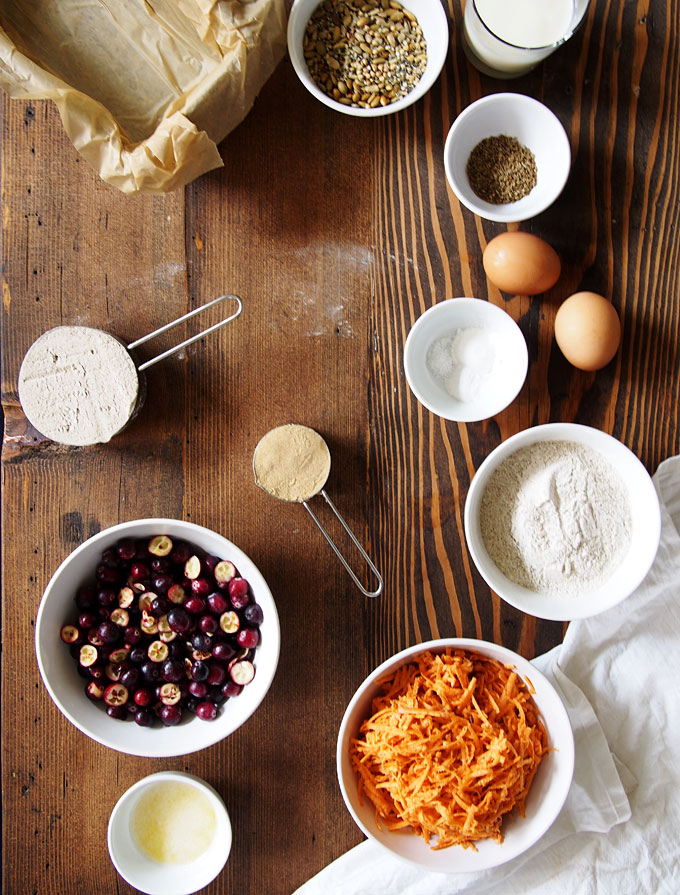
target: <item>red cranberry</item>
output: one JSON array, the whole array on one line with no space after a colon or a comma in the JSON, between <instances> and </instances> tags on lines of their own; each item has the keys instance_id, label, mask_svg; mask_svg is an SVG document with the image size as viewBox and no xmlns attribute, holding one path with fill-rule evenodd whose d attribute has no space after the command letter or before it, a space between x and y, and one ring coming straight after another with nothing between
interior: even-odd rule
<instances>
[{"instance_id":1,"label":"red cranberry","mask_svg":"<svg viewBox=\"0 0 680 895\"><path fill-rule=\"evenodd\" d=\"M171 563L172 562L177 565L186 563L192 553L191 548L184 542L176 541L170 554Z\"/></svg>"},{"instance_id":2,"label":"red cranberry","mask_svg":"<svg viewBox=\"0 0 680 895\"><path fill-rule=\"evenodd\" d=\"M191 589L193 594L203 597L206 597L211 591L211 586L209 580L203 577L199 577L191 580Z\"/></svg>"},{"instance_id":3,"label":"red cranberry","mask_svg":"<svg viewBox=\"0 0 680 895\"><path fill-rule=\"evenodd\" d=\"M125 561L131 561L136 555L136 543L131 539L124 539L119 542L116 548L116 551L121 559Z\"/></svg>"},{"instance_id":4,"label":"red cranberry","mask_svg":"<svg viewBox=\"0 0 680 895\"><path fill-rule=\"evenodd\" d=\"M187 599L184 606L187 612L197 615L203 613L206 608L206 603L202 596L192 596Z\"/></svg>"},{"instance_id":5,"label":"red cranberry","mask_svg":"<svg viewBox=\"0 0 680 895\"><path fill-rule=\"evenodd\" d=\"M243 609L243 614L246 621L255 626L261 625L264 617L262 607L257 603L251 603Z\"/></svg>"},{"instance_id":6,"label":"red cranberry","mask_svg":"<svg viewBox=\"0 0 680 895\"><path fill-rule=\"evenodd\" d=\"M78 617L78 627L87 630L97 626L99 619L98 615L91 611L85 611Z\"/></svg>"},{"instance_id":7,"label":"red cranberry","mask_svg":"<svg viewBox=\"0 0 680 895\"><path fill-rule=\"evenodd\" d=\"M141 688L136 690L134 694L134 700L137 705L145 707L150 705L153 700L153 694L147 689Z\"/></svg>"},{"instance_id":8,"label":"red cranberry","mask_svg":"<svg viewBox=\"0 0 680 895\"><path fill-rule=\"evenodd\" d=\"M226 670L223 665L222 665L217 662L210 662L210 668L209 675L207 679L207 683L212 686L217 685L221 685L225 681L226 675Z\"/></svg>"},{"instance_id":9,"label":"red cranberry","mask_svg":"<svg viewBox=\"0 0 680 895\"><path fill-rule=\"evenodd\" d=\"M235 681L231 680L224 684L222 688L222 692L225 698L229 698L237 696L242 692L243 686L238 684Z\"/></svg>"},{"instance_id":10,"label":"red cranberry","mask_svg":"<svg viewBox=\"0 0 680 895\"><path fill-rule=\"evenodd\" d=\"M171 575L164 573L162 574L157 574L153 579L152 584L155 591L160 594L166 594L174 583Z\"/></svg>"},{"instance_id":11,"label":"red cranberry","mask_svg":"<svg viewBox=\"0 0 680 895\"><path fill-rule=\"evenodd\" d=\"M208 686L206 683L198 681L191 681L189 684L189 692L191 695L200 699L205 698L208 692Z\"/></svg>"},{"instance_id":12,"label":"red cranberry","mask_svg":"<svg viewBox=\"0 0 680 895\"><path fill-rule=\"evenodd\" d=\"M161 673L164 680L168 682L179 682L185 677L185 665L180 659L174 658L169 658L163 663Z\"/></svg>"},{"instance_id":13,"label":"red cranberry","mask_svg":"<svg viewBox=\"0 0 680 895\"><path fill-rule=\"evenodd\" d=\"M218 711L217 707L213 702L207 701L203 701L198 704L196 708L196 716L206 721L212 721L217 717Z\"/></svg>"},{"instance_id":14,"label":"red cranberry","mask_svg":"<svg viewBox=\"0 0 680 895\"><path fill-rule=\"evenodd\" d=\"M101 582L107 584L116 583L119 578L119 571L115 568L111 568L110 566L100 565L97 570L97 579Z\"/></svg>"},{"instance_id":15,"label":"red cranberry","mask_svg":"<svg viewBox=\"0 0 680 895\"><path fill-rule=\"evenodd\" d=\"M137 562L132 565L131 570L131 575L134 581L141 581L149 578L149 574L150 574L148 566L145 563Z\"/></svg>"},{"instance_id":16,"label":"red cranberry","mask_svg":"<svg viewBox=\"0 0 680 895\"><path fill-rule=\"evenodd\" d=\"M243 609L250 601L248 582L242 578L234 578L229 582L228 589L229 595L232 605L236 609Z\"/></svg>"},{"instance_id":17,"label":"red cranberry","mask_svg":"<svg viewBox=\"0 0 680 895\"><path fill-rule=\"evenodd\" d=\"M204 615L199 620L198 624L200 631L207 635L213 635L219 628L219 624L216 618L211 615Z\"/></svg>"},{"instance_id":18,"label":"red cranberry","mask_svg":"<svg viewBox=\"0 0 680 895\"><path fill-rule=\"evenodd\" d=\"M226 641L219 641L213 644L212 654L215 659L226 662L230 661L236 654L236 650L232 644Z\"/></svg>"},{"instance_id":19,"label":"red cranberry","mask_svg":"<svg viewBox=\"0 0 680 895\"><path fill-rule=\"evenodd\" d=\"M92 586L81 586L76 593L75 601L78 608L82 610L87 609L95 605L96 601L96 589Z\"/></svg>"},{"instance_id":20,"label":"red cranberry","mask_svg":"<svg viewBox=\"0 0 680 895\"><path fill-rule=\"evenodd\" d=\"M212 642L209 636L199 631L199 632L194 633L191 639L191 643L194 650L209 653L211 650Z\"/></svg>"},{"instance_id":21,"label":"red cranberry","mask_svg":"<svg viewBox=\"0 0 680 895\"><path fill-rule=\"evenodd\" d=\"M154 714L148 708L138 707L134 715L135 722L140 726L147 727L152 725L154 720Z\"/></svg>"},{"instance_id":22,"label":"red cranberry","mask_svg":"<svg viewBox=\"0 0 680 895\"><path fill-rule=\"evenodd\" d=\"M111 644L116 642L120 636L120 627L113 622L109 621L104 621L97 627L97 634L104 644Z\"/></svg>"},{"instance_id":23,"label":"red cranberry","mask_svg":"<svg viewBox=\"0 0 680 895\"><path fill-rule=\"evenodd\" d=\"M126 705L107 705L106 710L106 714L110 717L120 720L124 720L127 718L128 712Z\"/></svg>"},{"instance_id":24,"label":"red cranberry","mask_svg":"<svg viewBox=\"0 0 680 895\"><path fill-rule=\"evenodd\" d=\"M182 715L182 710L179 704L169 705L163 704L160 710L160 716L162 723L166 726L174 726L180 722Z\"/></svg>"},{"instance_id":25,"label":"red cranberry","mask_svg":"<svg viewBox=\"0 0 680 895\"><path fill-rule=\"evenodd\" d=\"M211 611L217 615L219 615L229 608L229 604L226 598L220 592L215 592L207 595L207 602Z\"/></svg>"},{"instance_id":26,"label":"red cranberry","mask_svg":"<svg viewBox=\"0 0 680 895\"><path fill-rule=\"evenodd\" d=\"M191 668L191 676L194 681L206 681L209 675L209 666L205 661L199 660L194 662Z\"/></svg>"},{"instance_id":27,"label":"red cranberry","mask_svg":"<svg viewBox=\"0 0 680 895\"><path fill-rule=\"evenodd\" d=\"M100 606L107 607L118 603L118 601L116 592L112 589L102 589L97 592L97 601Z\"/></svg>"},{"instance_id":28,"label":"red cranberry","mask_svg":"<svg viewBox=\"0 0 680 895\"><path fill-rule=\"evenodd\" d=\"M181 634L187 633L191 627L192 623L191 618L185 609L181 607L173 607L167 614L167 618L168 624L172 631Z\"/></svg>"}]
</instances>

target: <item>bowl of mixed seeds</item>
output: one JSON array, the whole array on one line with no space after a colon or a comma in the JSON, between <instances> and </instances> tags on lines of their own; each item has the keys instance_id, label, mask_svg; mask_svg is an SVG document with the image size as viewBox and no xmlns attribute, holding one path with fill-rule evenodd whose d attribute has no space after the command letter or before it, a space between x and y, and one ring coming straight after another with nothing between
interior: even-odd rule
<instances>
[{"instance_id":1,"label":"bowl of mixed seeds","mask_svg":"<svg viewBox=\"0 0 680 895\"><path fill-rule=\"evenodd\" d=\"M333 110L360 117L374 117L399 111L417 101L432 87L443 67L449 44L448 22L441 0L408 0L407 5L394 0L294 0L288 23L288 49L292 64L303 85L318 99Z\"/></svg>"},{"instance_id":2,"label":"bowl of mixed seeds","mask_svg":"<svg viewBox=\"0 0 680 895\"><path fill-rule=\"evenodd\" d=\"M569 176L571 165L570 143L564 127L552 111L539 101L518 93L498 93L480 98L465 108L454 121L447 136L444 153L445 170L448 182L462 204L480 217L497 222L517 222L530 219L547 209L560 195Z\"/></svg>"}]
</instances>

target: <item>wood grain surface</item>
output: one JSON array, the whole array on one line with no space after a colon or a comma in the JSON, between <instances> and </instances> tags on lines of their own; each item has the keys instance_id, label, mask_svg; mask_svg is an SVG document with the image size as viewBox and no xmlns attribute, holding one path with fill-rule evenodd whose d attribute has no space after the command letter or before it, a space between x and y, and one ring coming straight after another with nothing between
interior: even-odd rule
<instances>
[{"instance_id":1,"label":"wood grain surface","mask_svg":"<svg viewBox=\"0 0 680 895\"><path fill-rule=\"evenodd\" d=\"M497 444L522 428L551 421L578 421L612 432L636 453L650 472L679 449L679 264L680 2L595 0L580 33L527 77L508 83L485 78L467 63L461 49L462 3L447 3L452 41L442 76L424 100L394 116L366 121L330 112L305 92L286 58L263 90L248 118L219 146L225 165L172 195L126 197L101 182L73 148L51 103L2 100L2 400L5 417L2 474L3 597L2 709L3 891L10 895L71 895L133 892L110 864L105 839L109 814L124 789L146 774L166 768L191 770L214 785L225 799L235 831L227 868L205 891L286 894L363 838L342 803L335 775L335 741L342 714L357 685L375 665L402 647L434 637L461 635L493 640L531 657L560 642L565 627L524 615L499 600L480 579L464 543L463 505L474 470ZM40 680L34 653L34 622L42 593L57 565L84 539L114 523L149 516L180 517L218 530L252 557L273 589L282 625L281 659L273 686L255 716L227 740L201 752L165 761L119 755L82 735L57 711ZM533 298L503 295L487 281L481 264L484 245L505 226L482 221L460 205L446 183L442 156L446 133L458 113L474 99L504 89L526 93L550 105L567 129L575 161L566 189L550 210L520 227L550 241L563 259L563 276L550 293ZM16 378L26 349L45 329L68 322L105 328L128 342L226 290L242 296L244 312L235 323L149 370L147 402L131 426L107 445L70 449L46 441L28 425L19 407ZM434 416L417 403L406 383L401 353L409 329L423 311L445 298L466 295L488 299L517 319L529 345L530 373L516 402L485 423L455 424ZM302 508L274 501L253 485L252 450L266 430L285 421L315 427L329 443L333 462L327 490L385 575L385 592L377 600L362 599ZM559 302L579 288L610 295L623 320L622 347L614 362L598 373L581 373L565 362L552 337ZM166 337L143 351L145 357L173 341Z\"/></svg>"}]
</instances>

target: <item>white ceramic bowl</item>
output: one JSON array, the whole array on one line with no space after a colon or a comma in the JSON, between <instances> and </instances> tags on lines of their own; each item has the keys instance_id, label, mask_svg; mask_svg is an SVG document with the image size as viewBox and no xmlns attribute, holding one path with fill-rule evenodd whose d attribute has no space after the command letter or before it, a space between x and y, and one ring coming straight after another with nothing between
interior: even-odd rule
<instances>
[{"instance_id":1,"label":"white ceramic bowl","mask_svg":"<svg viewBox=\"0 0 680 895\"><path fill-rule=\"evenodd\" d=\"M309 92L328 107L344 114L360 117L378 117L398 112L422 98L434 84L442 70L449 46L449 35L448 22L441 0L405 0L402 5L416 16L423 32L427 47L427 63L425 71L416 86L403 98L387 105L369 109L348 106L336 101L321 90L310 75L304 58L303 41L307 23L321 0L294 0L290 13L287 31L288 52L294 69L302 83Z\"/></svg>"},{"instance_id":2,"label":"white ceramic bowl","mask_svg":"<svg viewBox=\"0 0 680 895\"><path fill-rule=\"evenodd\" d=\"M534 666L512 651L485 641L461 638L449 638L415 645L398 653L375 669L360 686L350 701L341 723L337 745L337 770L341 791L348 809L357 824L367 836L387 849L395 856L429 871L448 873L459 873L481 871L506 863L524 852L546 832L558 815L568 794L572 779L574 763L574 740L567 712L552 685ZM523 679L529 678L535 689L533 697L547 731L549 745L555 749L545 756L533 780L525 805L525 818L513 815L505 819L503 826L503 844L488 840L477 843L477 851L456 846L434 851L420 837L408 830L391 831L377 826L374 805L367 799L359 800L357 779L349 755L350 740L358 734L362 722L370 716L372 700L378 693L378 682L399 667L412 661L423 651L442 651L448 648L459 648L474 651L514 667Z\"/></svg>"},{"instance_id":3,"label":"white ceramic bowl","mask_svg":"<svg viewBox=\"0 0 680 895\"><path fill-rule=\"evenodd\" d=\"M520 391L525 380L528 366L528 354L525 340L517 324L503 309L484 300L473 298L454 298L435 304L421 315L410 330L404 349L404 365L407 381L416 398L428 409L445 419L466 422L484 420L497 414L512 402ZM458 330L482 330L489 335L493 359L490 370L481 374L468 365L473 377L480 376L452 389L456 394L469 399L464 401L449 393L444 380L432 372L433 363L428 363L428 353L434 343L441 338L454 336ZM457 364L458 371L466 364Z\"/></svg>"},{"instance_id":4,"label":"white ceramic bowl","mask_svg":"<svg viewBox=\"0 0 680 895\"><path fill-rule=\"evenodd\" d=\"M108 846L111 859L116 869L126 882L147 895L190 895L208 885L223 869L231 849L232 831L229 816L223 801L213 787L194 775L181 772L161 772L145 777L128 789L118 801L111 815L108 828ZM163 864L147 857L137 846L131 832L131 820L138 799L151 787L160 783L191 786L200 792L208 801L213 811L215 820L215 832L211 844L196 860L185 864Z\"/></svg>"},{"instance_id":5,"label":"white ceramic bowl","mask_svg":"<svg viewBox=\"0 0 680 895\"><path fill-rule=\"evenodd\" d=\"M144 519L119 524L100 532L76 548L57 569L46 588L37 614L35 639L37 659L43 682L56 705L77 728L98 742L123 753L153 757L166 757L187 754L210 746L232 733L250 717L265 697L276 671L280 646L280 631L277 610L270 590L258 569L246 554L221 535L192 523L170 519ZM255 655L256 675L239 695L226 701L214 721L206 722L187 714L178 725L171 727L141 727L132 720L120 721L107 716L102 705L89 701L84 691L86 681L78 674L75 661L59 636L62 626L77 617L74 595L78 587L92 580L103 551L125 538L145 538L162 533L184 540L224 559L231 560L241 575L249 582L254 598L262 606L264 619L260 629L261 639Z\"/></svg>"},{"instance_id":6,"label":"white ceramic bowl","mask_svg":"<svg viewBox=\"0 0 680 895\"><path fill-rule=\"evenodd\" d=\"M561 193L569 176L571 161L570 143L564 128L553 112L537 100L518 93L498 93L481 98L464 109L455 120L449 131L445 144L444 159L447 180L461 203L480 217L496 222L520 222L534 217L549 207ZM467 162L471 152L482 139L500 135L514 137L534 154L537 171L537 183L528 195L518 201L501 205L491 204L479 198L471 188L466 171Z\"/></svg>"},{"instance_id":7,"label":"white ceramic bowl","mask_svg":"<svg viewBox=\"0 0 680 895\"><path fill-rule=\"evenodd\" d=\"M476 567L489 586L507 603L533 616L551 620L565 621L593 616L617 605L633 592L645 577L655 558L660 538L661 522L659 502L651 477L637 457L618 440L600 430L587 426L569 423L552 423L526 429L509 438L495 449L481 464L470 485L464 511L464 522L467 545ZM542 441L568 441L584 445L598 452L612 465L626 488L632 519L631 541L623 561L608 574L605 582L595 589L586 590L579 596L561 596L533 591L514 583L502 573L490 558L481 533L479 519L481 500L490 477L502 462L519 449Z\"/></svg>"}]
</instances>

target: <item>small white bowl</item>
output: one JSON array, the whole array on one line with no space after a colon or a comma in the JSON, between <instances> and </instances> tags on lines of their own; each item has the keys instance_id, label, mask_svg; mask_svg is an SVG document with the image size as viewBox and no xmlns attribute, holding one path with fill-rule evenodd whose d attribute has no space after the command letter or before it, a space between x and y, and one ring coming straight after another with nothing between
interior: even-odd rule
<instances>
[{"instance_id":1,"label":"small white bowl","mask_svg":"<svg viewBox=\"0 0 680 895\"><path fill-rule=\"evenodd\" d=\"M117 871L126 882L147 895L190 895L208 885L223 869L231 849L232 831L229 816L223 801L213 787L194 775L181 772L159 772L143 778L126 791L113 809L108 826L108 847L111 859ZM207 799L213 811L215 820L215 833L211 844L196 860L185 864L162 864L146 856L135 843L131 829L131 820L137 801L149 788L160 783L170 783L194 787Z\"/></svg>"},{"instance_id":2,"label":"small white bowl","mask_svg":"<svg viewBox=\"0 0 680 895\"><path fill-rule=\"evenodd\" d=\"M473 298L453 298L433 305L418 318L408 334L404 349L404 365L407 381L416 398L432 412L448 420L469 422L487 419L500 412L512 402L520 391L525 380L528 367L528 353L525 339L516 323L503 309L484 300ZM491 338L494 358L490 372L483 374L476 393L470 400L461 400L449 393L443 379L433 374L428 363L428 351L439 338L454 337L457 330L483 330Z\"/></svg>"},{"instance_id":3,"label":"small white bowl","mask_svg":"<svg viewBox=\"0 0 680 895\"><path fill-rule=\"evenodd\" d=\"M547 831L561 810L570 789L574 765L574 739L568 715L560 698L548 680L529 662L514 652L489 642L463 638L447 638L414 645L398 653L377 667L362 683L350 701L341 723L338 737L336 759L339 784L348 810L364 834L391 852L394 856L429 871L444 873L458 873L482 871L506 863L524 852ZM525 818L514 814L505 819L503 825L503 844L488 839L477 843L477 850L455 846L435 851L419 836L408 830L390 831L377 825L375 807L367 797L360 801L357 778L349 754L350 741L358 735L362 722L371 715L373 698L378 694L378 682L399 667L415 660L418 655L426 651L442 652L447 648L471 650L512 666L525 681L529 680L536 690L532 695L547 731L549 745L554 748L545 756L536 773L525 804Z\"/></svg>"},{"instance_id":4,"label":"small white bowl","mask_svg":"<svg viewBox=\"0 0 680 895\"><path fill-rule=\"evenodd\" d=\"M450 129L445 144L444 161L447 180L461 203L480 217L497 222L520 222L534 217L549 207L561 194L570 173L571 155L569 140L564 128L556 116L541 102L519 93L499 93L484 97L472 103L459 114ZM486 138L501 135L513 137L532 152L535 158L537 171L537 183L528 195L518 201L501 205L491 204L478 197L471 188L466 171L467 162L471 152L480 141Z\"/></svg>"},{"instance_id":5,"label":"small white bowl","mask_svg":"<svg viewBox=\"0 0 680 895\"><path fill-rule=\"evenodd\" d=\"M637 457L617 439L600 430L588 426L569 423L552 423L526 429L509 438L492 451L479 467L469 488L464 511L464 523L467 545L475 565L490 588L509 604L535 617L551 620L566 621L594 616L619 604L637 588L648 572L654 560L660 539L661 519L658 497L649 473ZM586 590L579 596L566 596L537 592L516 584L504 575L489 556L481 533L479 516L482 498L489 479L502 462L519 449L542 441L568 441L583 445L596 451L611 464L626 488L632 521L631 539L627 553L619 565L609 573L605 582L595 589Z\"/></svg>"},{"instance_id":6,"label":"small white bowl","mask_svg":"<svg viewBox=\"0 0 680 895\"><path fill-rule=\"evenodd\" d=\"M145 519L118 524L97 534L79 546L63 561L50 580L42 598L36 620L35 642L37 659L43 682L56 705L69 721L89 737L108 747L127 754L152 757L168 757L192 753L212 745L234 732L252 715L264 698L273 680L278 663L280 644L280 628L275 602L265 580L251 559L235 545L217 533L192 523L171 519ZM77 617L74 595L78 587L91 582L103 551L125 538L149 538L160 533L181 539L219 557L233 562L241 576L249 582L254 599L263 609L264 619L260 629L261 641L255 652L255 677L240 693L223 704L216 719L208 722L187 714L175 727L141 727L132 720L122 721L107 716L102 705L89 701L84 691L86 681L79 674L69 648L60 638L61 627Z\"/></svg>"},{"instance_id":7,"label":"small white bowl","mask_svg":"<svg viewBox=\"0 0 680 895\"><path fill-rule=\"evenodd\" d=\"M398 112L419 100L429 91L441 73L449 47L449 31L447 18L441 0L406 0L401 4L416 16L424 35L427 47L427 63L424 73L414 88L403 98L387 105L369 109L348 106L336 101L321 90L310 75L304 58L303 41L308 21L321 0L294 0L288 21L287 36L288 50L292 65L301 82L309 92L328 107L344 114L360 117L378 117Z\"/></svg>"}]
</instances>

